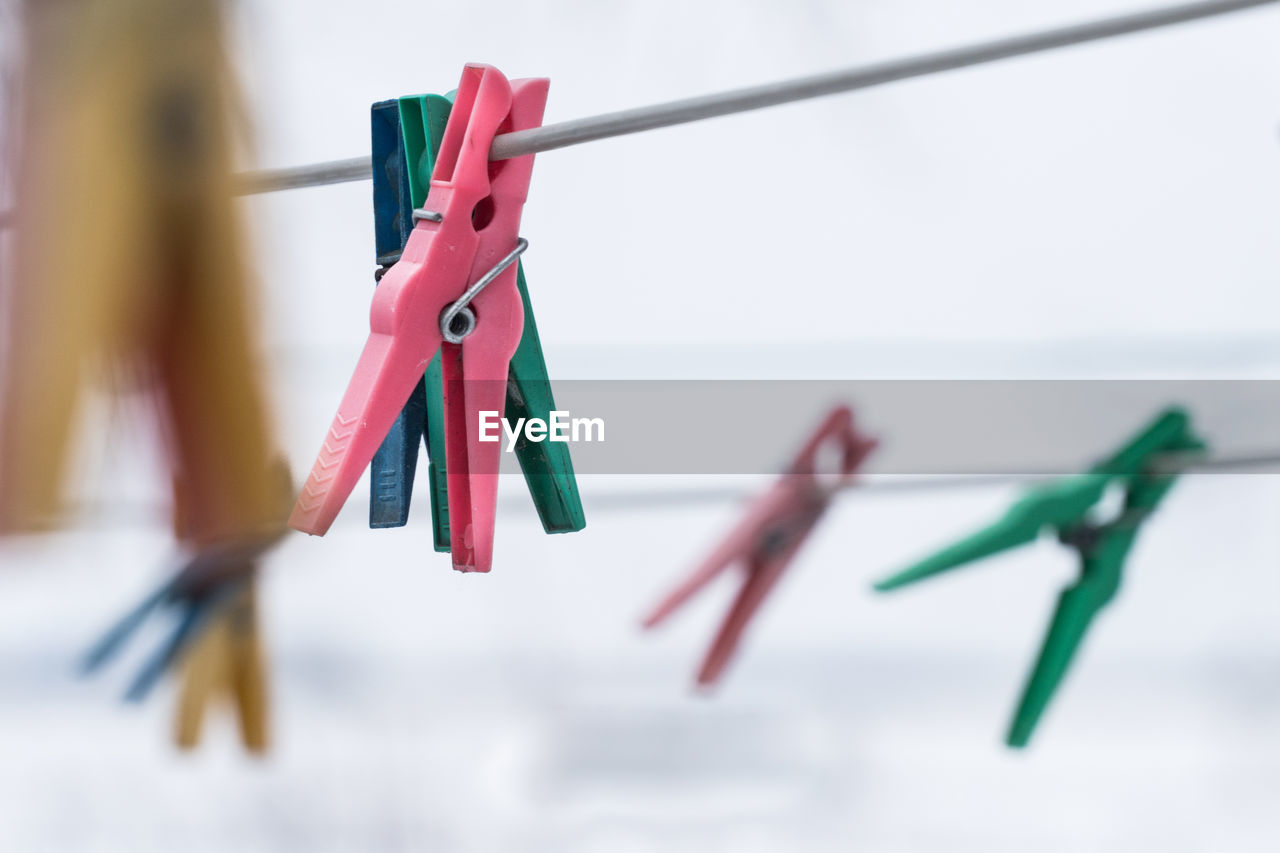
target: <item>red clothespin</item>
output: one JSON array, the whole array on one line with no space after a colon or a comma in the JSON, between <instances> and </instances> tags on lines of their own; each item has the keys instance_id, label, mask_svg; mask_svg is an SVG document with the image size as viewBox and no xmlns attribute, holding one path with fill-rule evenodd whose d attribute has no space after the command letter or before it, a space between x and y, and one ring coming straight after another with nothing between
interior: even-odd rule
<instances>
[{"instance_id":1,"label":"red clothespin","mask_svg":"<svg viewBox=\"0 0 1280 853\"><path fill-rule=\"evenodd\" d=\"M772 487L753 502L743 518L722 543L685 582L670 593L643 623L647 629L657 625L739 558L747 571L745 580L705 658L696 680L699 685L711 685L719 678L733 654L746 626L793 558L827 508L833 494L851 482L857 470L877 444L877 440L860 435L855 429L852 411L844 405L833 409L805 444L789 469ZM835 475L821 475L816 468L818 453L830 442L839 453L839 470Z\"/></svg>"},{"instance_id":2,"label":"red clothespin","mask_svg":"<svg viewBox=\"0 0 1280 853\"><path fill-rule=\"evenodd\" d=\"M323 536L368 464L438 348L442 353L449 503L454 568L465 572L490 570L501 443L479 441L479 411L503 412L509 363L522 335L523 312L514 263L526 244L517 234L530 180L534 155L489 162L490 145L496 135L540 125L550 81L543 79L508 80L494 67L472 64L465 67L423 208L414 212L415 226L399 260L384 276L375 292L370 317L371 332L330 430L289 520L293 528Z\"/></svg>"}]
</instances>

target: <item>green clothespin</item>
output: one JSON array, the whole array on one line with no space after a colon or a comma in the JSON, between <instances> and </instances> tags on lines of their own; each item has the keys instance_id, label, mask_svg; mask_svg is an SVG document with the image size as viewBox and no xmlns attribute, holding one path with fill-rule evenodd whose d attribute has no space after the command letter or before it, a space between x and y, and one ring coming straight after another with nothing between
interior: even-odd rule
<instances>
[{"instance_id":1,"label":"green clothespin","mask_svg":"<svg viewBox=\"0 0 1280 853\"><path fill-rule=\"evenodd\" d=\"M585 519L567 443L560 442L531 442L521 433L514 450L544 529L548 533L574 532L585 528ZM517 284L524 308L524 326L520 344L510 363L504 418L513 424L522 417L548 420L555 405L521 262L517 272ZM404 141L412 206L420 209L425 201L435 160L449 117L455 92L445 96L433 95L407 96L399 99L400 122ZM428 466L435 551L450 551L450 540L445 459L442 375L438 353L425 371Z\"/></svg>"},{"instance_id":2,"label":"green clothespin","mask_svg":"<svg viewBox=\"0 0 1280 853\"><path fill-rule=\"evenodd\" d=\"M1055 614L1008 731L1006 743L1014 747L1025 747L1096 614L1112 600L1120 585L1124 563L1142 525L1172 487L1179 470L1169 457L1202 453L1207 446L1192 431L1188 414L1180 408L1167 409L1112 456L1084 473L1029 490L998 522L946 549L874 585L882 593L1035 541L1046 527L1054 530L1061 541L1081 554L1080 578L1060 594ZM1097 520L1091 513L1112 485L1124 489L1123 509L1113 519Z\"/></svg>"}]
</instances>

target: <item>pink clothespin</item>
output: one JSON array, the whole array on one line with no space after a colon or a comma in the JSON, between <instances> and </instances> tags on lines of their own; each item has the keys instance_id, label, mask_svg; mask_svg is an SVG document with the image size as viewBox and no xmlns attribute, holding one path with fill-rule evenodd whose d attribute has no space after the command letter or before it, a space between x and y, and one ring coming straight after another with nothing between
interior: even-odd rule
<instances>
[{"instance_id":1,"label":"pink clothespin","mask_svg":"<svg viewBox=\"0 0 1280 853\"><path fill-rule=\"evenodd\" d=\"M326 533L438 348L442 353L449 503L454 568L463 571L490 571L501 444L479 441L479 411L504 411L508 365L519 343L523 326L523 307L516 283L515 260L527 245L517 234L531 176L533 154L491 163L488 152L495 135L540 125L550 82L544 78L509 81L492 66L471 64L465 67L423 208L414 212L415 226L399 260L386 274L375 291L370 318L371 332L327 437L290 517L290 526L318 536Z\"/></svg>"},{"instance_id":2,"label":"pink clothespin","mask_svg":"<svg viewBox=\"0 0 1280 853\"><path fill-rule=\"evenodd\" d=\"M877 440L857 434L851 410L844 405L833 409L803 447L786 474L751 504L744 517L717 549L695 571L692 576L668 595L643 623L647 629L656 626L734 562L741 559L747 576L706 656L697 677L698 685L712 685L724 671L747 625L825 511L834 493L849 484L863 461L877 445ZM839 453L839 469L835 474L821 475L816 469L818 453L830 442Z\"/></svg>"}]
</instances>

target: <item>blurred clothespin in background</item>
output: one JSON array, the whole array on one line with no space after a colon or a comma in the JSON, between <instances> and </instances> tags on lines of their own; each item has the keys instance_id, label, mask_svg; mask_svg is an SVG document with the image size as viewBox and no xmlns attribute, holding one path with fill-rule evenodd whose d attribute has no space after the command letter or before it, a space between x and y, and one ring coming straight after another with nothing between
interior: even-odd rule
<instances>
[{"instance_id":1,"label":"blurred clothespin in background","mask_svg":"<svg viewBox=\"0 0 1280 853\"><path fill-rule=\"evenodd\" d=\"M258 557L270 542L208 549L197 555L110 628L86 655L83 665L86 674L92 674L118 655L127 641L151 615L171 612L174 624L159 648L149 656L125 694L129 701L143 701L164 675L177 668L180 674L179 700L175 716L175 740L180 747L191 748L198 744L207 706L219 699L229 699L237 710L242 741L247 750L259 754L266 752L269 736L265 656L258 617L257 588Z\"/></svg>"},{"instance_id":2,"label":"blurred clothespin in background","mask_svg":"<svg viewBox=\"0 0 1280 853\"><path fill-rule=\"evenodd\" d=\"M1141 527L1163 500L1188 456L1202 454L1207 446L1193 433L1188 414L1179 408L1165 410L1110 458L1092 467L1089 472L1029 490L998 522L875 585L878 591L889 591L1035 541L1045 529L1053 530L1061 542L1079 552L1081 563L1079 579L1061 593L1048 633L1023 691L1005 740L1012 747L1025 746L1066 672L1093 619L1115 596L1121 581L1124 563ZM1123 506L1113 518L1096 518L1098 506L1113 486L1123 490Z\"/></svg>"},{"instance_id":3,"label":"blurred clothespin in background","mask_svg":"<svg viewBox=\"0 0 1280 853\"><path fill-rule=\"evenodd\" d=\"M195 641L182 663L181 687L175 719L175 741L184 749L192 749L200 742L206 708L219 698L229 699L235 707L242 742L247 750L256 754L264 754L269 746L268 694L264 646L260 633L256 584L251 580L243 584L235 585L229 601L212 618L212 624Z\"/></svg>"},{"instance_id":4,"label":"blurred clothespin in background","mask_svg":"<svg viewBox=\"0 0 1280 853\"><path fill-rule=\"evenodd\" d=\"M23 75L25 118L20 158L15 277L8 283L0 455L0 532L52 529L63 522L67 476L79 407L93 385L106 377L145 391L159 418L174 484L175 535L200 569L200 585L183 572L134 614L145 614L163 601L204 602L182 618L189 625L177 650L199 641L202 628L212 624L210 604L244 594L258 556L283 534L288 497L283 499L277 447L260 374L253 288L232 192L233 144L240 112L224 45L222 3L217 0L116 0L109 2L28 3L29 67ZM161 673L179 656L162 656Z\"/></svg>"},{"instance_id":5,"label":"blurred clothespin in background","mask_svg":"<svg viewBox=\"0 0 1280 853\"><path fill-rule=\"evenodd\" d=\"M490 570L501 447L497 442L481 441L479 412L504 412L510 362L519 347L525 316L513 266L527 244L519 236L519 222L533 167L532 154L490 165L489 148L498 131L520 130L540 125L548 86L546 79L508 81L497 69L482 65L467 65L440 146L424 207L412 211L414 225L399 260L382 277L373 297L370 334L353 377L289 520L293 527L318 536L326 532L422 378L424 366L440 353L450 542L454 568L465 572Z\"/></svg>"},{"instance_id":6,"label":"blurred clothespin in background","mask_svg":"<svg viewBox=\"0 0 1280 853\"><path fill-rule=\"evenodd\" d=\"M711 686L721 675L735 651L746 626L785 571L826 510L834 494L849 485L865 459L875 448L878 442L857 432L851 409L841 405L830 412L806 442L785 474L750 505L740 522L685 582L673 590L642 623L647 629L656 626L734 563L740 563L745 573L744 581L707 653L697 675L698 685ZM819 456L828 446L838 452L838 471L832 472L818 471Z\"/></svg>"},{"instance_id":7,"label":"blurred clothespin in background","mask_svg":"<svg viewBox=\"0 0 1280 853\"><path fill-rule=\"evenodd\" d=\"M452 108L454 94L409 96L374 104L371 109L377 273L377 281L398 260L413 228L412 212L425 204L428 187ZM429 459L428 472L435 550L450 551L441 359L437 352L371 461L370 528L397 527L406 524L412 497L419 447L425 441ZM522 432L514 450L546 533L578 532L586 525L567 442L530 442ZM521 261L517 261L516 284L523 306L523 328L518 346L509 364L504 418L512 421L531 418L549 419L555 405Z\"/></svg>"}]
</instances>

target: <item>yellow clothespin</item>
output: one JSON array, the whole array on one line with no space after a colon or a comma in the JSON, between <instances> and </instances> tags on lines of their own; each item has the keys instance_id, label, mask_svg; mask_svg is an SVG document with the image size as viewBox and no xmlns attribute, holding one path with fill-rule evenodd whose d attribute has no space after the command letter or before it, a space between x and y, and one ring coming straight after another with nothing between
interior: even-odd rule
<instances>
[{"instance_id":1,"label":"yellow clothespin","mask_svg":"<svg viewBox=\"0 0 1280 853\"><path fill-rule=\"evenodd\" d=\"M0 363L5 386L0 430L0 531L56 527L64 506L64 485L78 406L88 386L103 375L140 377L155 396L174 469L189 486L193 525L203 541L235 541L283 528L272 461L277 453L257 363L255 308L232 191L232 138L236 100L222 38L221 4L215 0L115 0L111 2L29 3L25 137L20 161L15 275L8 289L6 316L8 351Z\"/></svg>"},{"instance_id":2,"label":"yellow clothespin","mask_svg":"<svg viewBox=\"0 0 1280 853\"><path fill-rule=\"evenodd\" d=\"M181 667L181 686L175 717L175 740L178 746L188 750L198 745L206 709L218 699L230 699L237 713L242 743L251 753L262 754L267 750L269 738L265 654L259 630L256 578L244 583L236 593L233 600L223 607L186 655Z\"/></svg>"}]
</instances>

